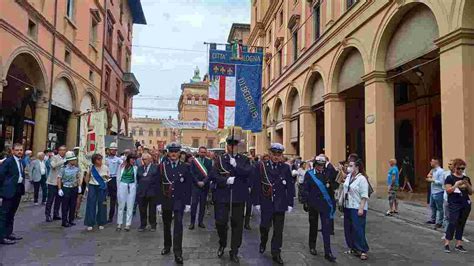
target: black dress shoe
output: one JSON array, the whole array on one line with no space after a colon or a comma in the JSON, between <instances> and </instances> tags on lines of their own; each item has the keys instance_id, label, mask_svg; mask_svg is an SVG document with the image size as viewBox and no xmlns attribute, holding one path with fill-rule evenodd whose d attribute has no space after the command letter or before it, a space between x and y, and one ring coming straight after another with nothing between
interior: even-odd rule
<instances>
[{"instance_id":1,"label":"black dress shoe","mask_svg":"<svg viewBox=\"0 0 474 266\"><path fill-rule=\"evenodd\" d=\"M62 226L63 227L67 228L72 226L68 223L63 223Z\"/></svg>"},{"instance_id":2,"label":"black dress shoe","mask_svg":"<svg viewBox=\"0 0 474 266\"><path fill-rule=\"evenodd\" d=\"M206 228L204 224L203 223L199 223L198 226L200 228L204 228L202 229Z\"/></svg>"},{"instance_id":3,"label":"black dress shoe","mask_svg":"<svg viewBox=\"0 0 474 266\"><path fill-rule=\"evenodd\" d=\"M113 219L109 219L108 218L107 223L109 223L109 224L113 222Z\"/></svg>"},{"instance_id":4,"label":"black dress shoe","mask_svg":"<svg viewBox=\"0 0 474 266\"><path fill-rule=\"evenodd\" d=\"M5 237L9 240L16 241L21 240L24 238L20 236L18 236L16 235L12 233L12 234L9 235L11 236Z\"/></svg>"},{"instance_id":5,"label":"black dress shoe","mask_svg":"<svg viewBox=\"0 0 474 266\"><path fill-rule=\"evenodd\" d=\"M310 254L316 256L317 254L317 250L315 248L311 248L310 250Z\"/></svg>"},{"instance_id":6,"label":"black dress shoe","mask_svg":"<svg viewBox=\"0 0 474 266\"><path fill-rule=\"evenodd\" d=\"M60 220L62 220L62 218L57 216L53 217L54 222L55 221Z\"/></svg>"},{"instance_id":7,"label":"black dress shoe","mask_svg":"<svg viewBox=\"0 0 474 266\"><path fill-rule=\"evenodd\" d=\"M262 254L264 253L266 249L266 245L260 244L259 248L259 252Z\"/></svg>"},{"instance_id":8,"label":"black dress shoe","mask_svg":"<svg viewBox=\"0 0 474 266\"><path fill-rule=\"evenodd\" d=\"M221 246L220 246L217 253L217 256L220 258L223 256L225 247Z\"/></svg>"},{"instance_id":9,"label":"black dress shoe","mask_svg":"<svg viewBox=\"0 0 474 266\"><path fill-rule=\"evenodd\" d=\"M325 255L325 259L329 261L330 262L334 262L336 261L336 257L334 257L332 253L327 254Z\"/></svg>"},{"instance_id":10,"label":"black dress shoe","mask_svg":"<svg viewBox=\"0 0 474 266\"><path fill-rule=\"evenodd\" d=\"M249 224L245 224L247 225L244 225L244 228L247 230L251 230L251 228Z\"/></svg>"},{"instance_id":11,"label":"black dress shoe","mask_svg":"<svg viewBox=\"0 0 474 266\"><path fill-rule=\"evenodd\" d=\"M162 255L166 255L170 254L171 249L167 247L166 247L162 249L161 254Z\"/></svg>"},{"instance_id":12,"label":"black dress shoe","mask_svg":"<svg viewBox=\"0 0 474 266\"><path fill-rule=\"evenodd\" d=\"M189 230L194 230L195 227L194 224L190 224L192 225L189 225Z\"/></svg>"},{"instance_id":13,"label":"black dress shoe","mask_svg":"<svg viewBox=\"0 0 474 266\"><path fill-rule=\"evenodd\" d=\"M1 246L2 245L11 245L16 244L16 242L12 240L10 240L6 238L2 239L0 241Z\"/></svg>"},{"instance_id":14,"label":"black dress shoe","mask_svg":"<svg viewBox=\"0 0 474 266\"><path fill-rule=\"evenodd\" d=\"M71 226L75 226L77 224L73 222L69 222L70 227Z\"/></svg>"},{"instance_id":15,"label":"black dress shoe","mask_svg":"<svg viewBox=\"0 0 474 266\"><path fill-rule=\"evenodd\" d=\"M183 264L183 257L181 256L175 256L175 260L176 264Z\"/></svg>"},{"instance_id":16,"label":"black dress shoe","mask_svg":"<svg viewBox=\"0 0 474 266\"><path fill-rule=\"evenodd\" d=\"M239 263L239 259L237 255L231 252L229 252L230 257L230 261L234 263Z\"/></svg>"},{"instance_id":17,"label":"black dress shoe","mask_svg":"<svg viewBox=\"0 0 474 266\"><path fill-rule=\"evenodd\" d=\"M284 263L280 255L280 254L276 255L273 255L272 258L273 261L278 264L283 265Z\"/></svg>"},{"instance_id":18,"label":"black dress shoe","mask_svg":"<svg viewBox=\"0 0 474 266\"><path fill-rule=\"evenodd\" d=\"M49 216L46 217L46 222L53 222L53 219Z\"/></svg>"},{"instance_id":19,"label":"black dress shoe","mask_svg":"<svg viewBox=\"0 0 474 266\"><path fill-rule=\"evenodd\" d=\"M138 232L144 232L146 227L142 226L141 225L138 229Z\"/></svg>"}]
</instances>

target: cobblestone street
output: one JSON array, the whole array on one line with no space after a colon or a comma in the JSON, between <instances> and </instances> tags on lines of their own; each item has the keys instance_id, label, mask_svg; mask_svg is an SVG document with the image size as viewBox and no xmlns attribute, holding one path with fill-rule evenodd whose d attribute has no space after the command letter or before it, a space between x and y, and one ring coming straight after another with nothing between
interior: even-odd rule
<instances>
[{"instance_id":1,"label":"cobblestone street","mask_svg":"<svg viewBox=\"0 0 474 266\"><path fill-rule=\"evenodd\" d=\"M129 232L115 232L115 225L108 225L104 231L86 232L81 220L74 228L63 229L58 221L51 224L44 222L43 207L26 205L22 207L17 215L15 231L25 239L15 246L0 246L0 262L4 265L75 265L84 264L107 265L174 265L173 255L165 256L159 255L163 245L163 236L161 218L157 232L137 232L138 215L134 219L134 229ZM368 220L367 233L370 248L368 265L448 265L465 263L474 261L473 245L469 243L464 245L470 252L466 254L453 253L447 254L442 252L441 233L419 226L410 224L396 218L387 218L378 212L370 211ZM282 256L287 265L328 265L323 258L322 239L318 236L318 257L310 255L307 247L308 219L300 206L286 218ZM227 251L222 259L216 258L217 236L215 232L211 213L205 217L206 229L197 228L193 231L188 230L189 215L185 215L185 230L183 242L185 265L230 265ZM240 251L241 265L272 265L269 250L262 256L258 252L259 237L258 228L258 215L252 218L252 231L244 231L244 241ZM359 259L343 254L345 250L344 238L341 218L337 216L333 246L333 250L339 265L362 265Z\"/></svg>"}]
</instances>

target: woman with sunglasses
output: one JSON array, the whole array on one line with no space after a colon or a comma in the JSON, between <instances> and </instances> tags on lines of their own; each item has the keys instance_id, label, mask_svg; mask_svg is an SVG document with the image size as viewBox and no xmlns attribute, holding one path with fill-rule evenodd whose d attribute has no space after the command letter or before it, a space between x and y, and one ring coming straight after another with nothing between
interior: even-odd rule
<instances>
[{"instance_id":1,"label":"woman with sunglasses","mask_svg":"<svg viewBox=\"0 0 474 266\"><path fill-rule=\"evenodd\" d=\"M367 177L364 170L363 162L360 158L355 160L351 160L347 169L348 174L344 183L343 198L342 202L344 209L344 230L346 243L350 250L344 253L359 256L361 260L367 260L369 247L368 246L365 234L366 218L368 207L367 203L369 196L369 185Z\"/></svg>"},{"instance_id":2,"label":"woman with sunglasses","mask_svg":"<svg viewBox=\"0 0 474 266\"><path fill-rule=\"evenodd\" d=\"M469 177L463 175L467 164L461 159L454 159L452 165L453 169L453 173L445 179L445 188L448 195L448 200L449 222L446 230L444 251L450 254L450 248L449 244L455 234L456 242L455 250L464 253L466 252L462 245L462 238L465 225L471 210L471 202L469 196L472 195L472 186Z\"/></svg>"}]
</instances>

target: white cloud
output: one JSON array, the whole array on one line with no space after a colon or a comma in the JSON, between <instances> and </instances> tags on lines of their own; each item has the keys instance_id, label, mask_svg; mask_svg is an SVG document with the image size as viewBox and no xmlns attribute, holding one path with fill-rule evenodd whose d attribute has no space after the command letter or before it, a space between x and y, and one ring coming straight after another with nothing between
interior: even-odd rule
<instances>
[{"instance_id":1,"label":"white cloud","mask_svg":"<svg viewBox=\"0 0 474 266\"><path fill-rule=\"evenodd\" d=\"M204 15L196 12L192 13L194 14L190 14L178 15L175 20L178 22L183 22L188 24L196 28L201 28L203 25L205 19Z\"/></svg>"}]
</instances>

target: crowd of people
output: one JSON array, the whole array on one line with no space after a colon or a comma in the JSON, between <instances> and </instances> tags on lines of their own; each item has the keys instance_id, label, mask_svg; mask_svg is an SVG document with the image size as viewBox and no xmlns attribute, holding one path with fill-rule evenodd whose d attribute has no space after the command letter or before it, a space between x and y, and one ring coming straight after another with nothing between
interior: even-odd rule
<instances>
[{"instance_id":1,"label":"crowd of people","mask_svg":"<svg viewBox=\"0 0 474 266\"><path fill-rule=\"evenodd\" d=\"M369 248L365 234L369 198L373 191L362 160L357 154L350 154L348 158L334 166L324 154L317 155L312 161L302 161L299 157L291 159L283 157L284 147L278 143L272 143L268 153L262 156L233 152L240 140L231 135L227 140L226 153L214 154L201 146L196 154L183 152L180 144L173 142L161 151L151 150L139 146L135 151L125 150L119 155L116 143L111 143L104 154L93 154L89 160L80 160L78 146L69 151L62 145L55 151L46 150L33 156L30 150L24 153L22 144L15 144L0 165L0 244L11 245L23 238L13 233L14 218L22 197L26 200L33 199L34 205L45 204L45 222L61 221L61 226L67 228L75 225L80 216L81 202L86 198L85 215L83 221L87 231L100 230L115 220L117 232L130 232L137 207L140 215L139 232L157 231L157 211L162 215L164 236L164 247L160 254L166 255L173 251L176 263L183 264L182 247L184 212L190 212L189 230L195 230L196 219L199 228L206 228L203 221L207 206L213 205L216 230L219 237L217 256L222 257L227 246L227 234L230 219L231 239L229 256L232 262L239 262L238 251L242 243L242 229L251 230L250 219L253 210L260 213L260 238L259 253L265 253L269 232L273 228L271 252L274 263L283 264L281 253L285 215L292 213L295 198L303 205L303 210L308 213L309 228L308 245L310 254L317 255L316 244L320 219L325 259L331 262L337 261L331 250L331 237L334 233L334 217L338 208L343 219L345 239L348 249L346 253L367 261ZM472 189L469 178L463 174L467 164L460 159L452 160L449 171L442 170L439 160L432 159L432 169L425 180L431 183L431 205L433 213L429 222L439 228L445 226L445 250L449 253L449 242L456 237L456 250L465 252L462 243L463 230L471 208L469 199ZM389 210L386 215L395 215L398 211L397 192L399 188L399 172L396 160L390 160L390 169L388 175Z\"/></svg>"}]
</instances>

